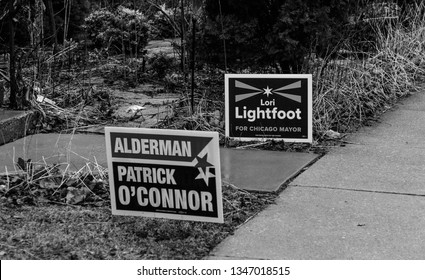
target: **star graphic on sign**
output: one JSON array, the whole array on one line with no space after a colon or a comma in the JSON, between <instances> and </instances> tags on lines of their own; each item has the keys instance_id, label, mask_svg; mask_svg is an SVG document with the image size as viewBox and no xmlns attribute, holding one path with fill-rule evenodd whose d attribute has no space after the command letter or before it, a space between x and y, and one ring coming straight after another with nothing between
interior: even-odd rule
<instances>
[{"instance_id":1,"label":"star graphic on sign","mask_svg":"<svg viewBox=\"0 0 425 280\"><path fill-rule=\"evenodd\" d=\"M208 155L209 154L205 154L205 156L201 158L202 157L196 156L197 164L194 166L198 168L199 172L199 175L194 179L203 179L208 187L209 178L213 178L216 176L210 172L211 166L213 166L212 164L207 161Z\"/></svg>"},{"instance_id":2,"label":"star graphic on sign","mask_svg":"<svg viewBox=\"0 0 425 280\"><path fill-rule=\"evenodd\" d=\"M272 91L274 89L270 88L269 87L268 85L267 88L263 88L264 92L263 94L266 94L267 96L268 97L273 94Z\"/></svg>"}]
</instances>

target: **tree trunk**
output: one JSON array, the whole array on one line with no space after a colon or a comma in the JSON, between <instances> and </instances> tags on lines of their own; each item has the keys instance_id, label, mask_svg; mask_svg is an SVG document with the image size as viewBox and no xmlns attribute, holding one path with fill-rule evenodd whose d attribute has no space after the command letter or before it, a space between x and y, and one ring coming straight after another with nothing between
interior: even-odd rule
<instances>
[{"instance_id":1,"label":"tree trunk","mask_svg":"<svg viewBox=\"0 0 425 280\"><path fill-rule=\"evenodd\" d=\"M191 108L192 112L190 113L194 114L194 98L195 80L195 51L196 45L195 41L196 37L196 20L194 16L192 16L192 44L191 63Z\"/></svg>"},{"instance_id":2,"label":"tree trunk","mask_svg":"<svg viewBox=\"0 0 425 280\"><path fill-rule=\"evenodd\" d=\"M4 101L4 96L5 92L3 82L3 80L0 80L0 108L3 105Z\"/></svg>"},{"instance_id":3,"label":"tree trunk","mask_svg":"<svg viewBox=\"0 0 425 280\"><path fill-rule=\"evenodd\" d=\"M18 91L16 79L16 67L15 44L14 40L15 34L15 26L13 20L15 12L13 4L14 0L9 0L9 14L8 18L9 36L9 49L10 57L9 66L10 88L10 100L9 98L10 103L9 107L12 109L17 109L17 93Z\"/></svg>"},{"instance_id":4,"label":"tree trunk","mask_svg":"<svg viewBox=\"0 0 425 280\"><path fill-rule=\"evenodd\" d=\"M185 25L184 20L185 22L184 5L184 0L181 0L181 41L181 68L183 75L186 81L185 64Z\"/></svg>"},{"instance_id":5,"label":"tree trunk","mask_svg":"<svg viewBox=\"0 0 425 280\"><path fill-rule=\"evenodd\" d=\"M70 17L71 7L72 3L70 0L66 0L65 3L65 8L64 6L65 11L64 22L64 31L63 38L63 42L64 44L67 38L69 25Z\"/></svg>"},{"instance_id":6,"label":"tree trunk","mask_svg":"<svg viewBox=\"0 0 425 280\"><path fill-rule=\"evenodd\" d=\"M44 0L48 10L49 18L50 25L52 33L53 42L55 46L58 44L57 37L57 32L55 20L54 16L54 12L53 7L52 0Z\"/></svg>"}]
</instances>

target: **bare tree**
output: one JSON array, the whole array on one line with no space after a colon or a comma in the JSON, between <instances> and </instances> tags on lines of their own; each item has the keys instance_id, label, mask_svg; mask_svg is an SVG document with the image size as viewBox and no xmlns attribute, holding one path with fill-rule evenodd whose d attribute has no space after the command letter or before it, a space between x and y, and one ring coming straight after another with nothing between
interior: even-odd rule
<instances>
[{"instance_id":1,"label":"bare tree","mask_svg":"<svg viewBox=\"0 0 425 280\"><path fill-rule=\"evenodd\" d=\"M58 45L57 34L57 30L54 16L55 14L54 12L52 0L44 0L45 5L46 5L49 17L49 19L52 35L53 41L56 47L57 43Z\"/></svg>"},{"instance_id":2,"label":"bare tree","mask_svg":"<svg viewBox=\"0 0 425 280\"><path fill-rule=\"evenodd\" d=\"M8 24L9 32L9 56L10 54L9 66L10 100L9 98L10 103L9 107L12 109L18 109L18 105L17 98L18 88L16 80L16 70L15 35L15 25L14 18L17 13L17 8L19 4L20 0L8 0L6 8L6 16Z\"/></svg>"}]
</instances>

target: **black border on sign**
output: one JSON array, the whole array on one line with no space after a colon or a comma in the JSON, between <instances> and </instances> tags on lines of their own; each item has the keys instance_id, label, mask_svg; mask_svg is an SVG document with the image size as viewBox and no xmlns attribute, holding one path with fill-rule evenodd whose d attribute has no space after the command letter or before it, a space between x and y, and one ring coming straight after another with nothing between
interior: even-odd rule
<instances>
[{"instance_id":1,"label":"black border on sign","mask_svg":"<svg viewBox=\"0 0 425 280\"><path fill-rule=\"evenodd\" d=\"M112 215L136 216L156 218L165 218L179 220L184 220L205 222L224 223L222 199L222 189L219 144L219 136L218 132L190 131L142 128L108 127L105 127L105 136L109 178ZM180 136L192 137L208 137L212 139L207 146L210 150L208 161L214 165L215 169L215 204L217 207L217 217L199 216L180 214L157 212L134 211L122 210L117 209L115 193L114 175L113 168L113 162L120 162L150 164L162 164L165 166L174 165L187 166L189 167L191 163L181 161L157 160L138 158L125 158L112 156L111 133L117 133L137 134L155 134L159 135Z\"/></svg>"},{"instance_id":2,"label":"black border on sign","mask_svg":"<svg viewBox=\"0 0 425 280\"><path fill-rule=\"evenodd\" d=\"M312 143L313 138L312 119L313 115L312 104L312 74L225 74L225 136L232 139L243 141L253 141L282 140L286 142ZM235 137L230 135L230 130L231 122L235 119L230 117L229 108L230 104L229 79L236 78L244 79L249 78L254 79L258 78L263 79L307 79L307 113L308 117L307 124L307 137L303 138L274 137L269 137L265 136L259 137Z\"/></svg>"}]
</instances>

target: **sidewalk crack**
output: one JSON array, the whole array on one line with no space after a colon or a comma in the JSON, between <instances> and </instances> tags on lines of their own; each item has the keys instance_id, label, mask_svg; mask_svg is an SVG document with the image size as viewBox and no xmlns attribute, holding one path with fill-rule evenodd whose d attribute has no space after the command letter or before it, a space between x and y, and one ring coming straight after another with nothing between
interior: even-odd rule
<instances>
[{"instance_id":1,"label":"sidewalk crack","mask_svg":"<svg viewBox=\"0 0 425 280\"><path fill-rule=\"evenodd\" d=\"M401 195L409 196L424 197L425 197L425 194L405 193L400 192L384 191L372 190L358 189L340 188L336 187L320 186L308 186L296 185L292 185L289 187L309 188L325 189L336 190L341 190L357 192L363 192L381 194Z\"/></svg>"}]
</instances>

